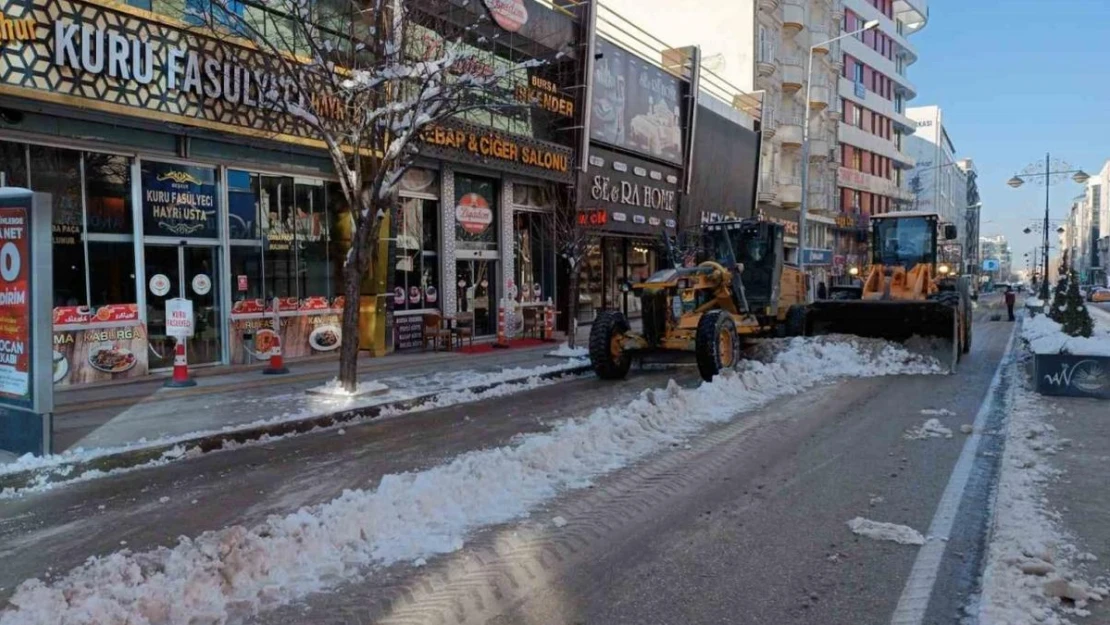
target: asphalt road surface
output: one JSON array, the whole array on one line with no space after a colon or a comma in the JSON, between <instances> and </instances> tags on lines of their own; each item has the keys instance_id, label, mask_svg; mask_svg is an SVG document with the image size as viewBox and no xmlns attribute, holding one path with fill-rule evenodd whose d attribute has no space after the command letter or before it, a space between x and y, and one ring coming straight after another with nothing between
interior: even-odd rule
<instances>
[{"instance_id":1,"label":"asphalt road surface","mask_svg":"<svg viewBox=\"0 0 1110 625\"><path fill-rule=\"evenodd\" d=\"M482 530L459 552L433 559L425 567L394 566L328 593L261 615L258 624L455 623L577 625L740 623L787 625L795 623L850 624L890 623L921 548L853 536L845 523L856 516L907 525L927 534L966 439L958 427L976 420L1015 325L988 318L1001 310L998 297L983 297L977 316L973 348L956 375L849 379L780 400L712 430L683 448L664 452L555 501L525 522ZM673 377L688 387L698 383L692 370L641 372L618 384L585 378L511 396L347 428L344 436L329 431L202 457L154 469L100 479L0 503L0 601L24 578L66 571L90 555L116 552L123 541L135 551L173 544L178 535L261 521L265 516L328 500L350 487L372 487L384 474L430 467L464 451L503 445L516 433L546 430L557 419L585 414L594 407L624 401ZM930 576L919 615L905 623L954 623L973 592L981 561L986 506L1000 438L987 435L976 455L967 488L959 499L954 528L944 542L935 587ZM955 414L939 418L957 434L951 439L906 440L902 435L928 418L923 409L945 409ZM1002 418L987 403L990 424ZM549 522L557 515L567 519L563 528Z\"/></svg>"}]
</instances>

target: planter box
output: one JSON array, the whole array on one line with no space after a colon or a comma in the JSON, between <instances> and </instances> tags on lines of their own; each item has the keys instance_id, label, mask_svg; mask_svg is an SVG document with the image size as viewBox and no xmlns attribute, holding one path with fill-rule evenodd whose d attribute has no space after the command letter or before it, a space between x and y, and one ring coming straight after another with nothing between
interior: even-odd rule
<instances>
[{"instance_id":1,"label":"planter box","mask_svg":"<svg viewBox=\"0 0 1110 625\"><path fill-rule=\"evenodd\" d=\"M1110 357L1100 356L1089 356L1066 354L1036 354L1034 360L1034 372L1037 392L1043 395L1083 397L1110 399Z\"/></svg>"}]
</instances>

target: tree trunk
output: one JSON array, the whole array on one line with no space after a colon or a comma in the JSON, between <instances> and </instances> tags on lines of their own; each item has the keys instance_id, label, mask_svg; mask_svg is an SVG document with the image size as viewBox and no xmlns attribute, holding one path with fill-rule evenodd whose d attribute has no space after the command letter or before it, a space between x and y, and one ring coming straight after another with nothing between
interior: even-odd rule
<instances>
[{"instance_id":1,"label":"tree trunk","mask_svg":"<svg viewBox=\"0 0 1110 625\"><path fill-rule=\"evenodd\" d=\"M339 380L345 390L352 393L357 389L358 377L359 327L360 291L362 275L358 268L359 262L350 262L346 267L344 273L345 282L344 287L345 304L342 315L341 328L342 341L340 351Z\"/></svg>"},{"instance_id":2,"label":"tree trunk","mask_svg":"<svg viewBox=\"0 0 1110 625\"><path fill-rule=\"evenodd\" d=\"M567 326L568 332L568 345L572 348L576 347L576 343L578 308L578 301L579 297L578 290L578 278L577 262L570 262L570 274L568 284L568 304L567 308L569 317Z\"/></svg>"}]
</instances>

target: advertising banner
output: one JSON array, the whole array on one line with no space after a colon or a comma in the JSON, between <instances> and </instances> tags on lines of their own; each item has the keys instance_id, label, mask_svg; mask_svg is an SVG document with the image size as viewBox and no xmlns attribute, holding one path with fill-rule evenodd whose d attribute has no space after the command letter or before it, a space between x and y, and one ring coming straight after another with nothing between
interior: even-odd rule
<instances>
[{"instance_id":1,"label":"advertising banner","mask_svg":"<svg viewBox=\"0 0 1110 625\"><path fill-rule=\"evenodd\" d=\"M30 382L32 373L31 350L31 323L32 315L30 286L31 252L30 213L29 207L17 206L0 206L0 396L19 404L30 406L32 394Z\"/></svg>"},{"instance_id":2,"label":"advertising banner","mask_svg":"<svg viewBox=\"0 0 1110 625\"><path fill-rule=\"evenodd\" d=\"M682 119L682 94L684 81L608 41L597 39L590 133L593 140L678 164L682 163L683 136Z\"/></svg>"},{"instance_id":3,"label":"advertising banner","mask_svg":"<svg viewBox=\"0 0 1110 625\"><path fill-rule=\"evenodd\" d=\"M144 160L142 164L142 200L144 231L145 235L208 238L218 237L215 169L203 167L154 162Z\"/></svg>"},{"instance_id":4,"label":"advertising banner","mask_svg":"<svg viewBox=\"0 0 1110 625\"><path fill-rule=\"evenodd\" d=\"M315 297L296 300L279 302L280 329L275 332L272 308L261 299L241 300L234 305L231 317L231 335L230 340L232 364L248 364L268 359L279 335L284 358L293 359L309 356L336 353L342 342L341 321L343 298L338 296L331 304L325 298Z\"/></svg>"},{"instance_id":5,"label":"advertising banner","mask_svg":"<svg viewBox=\"0 0 1110 625\"><path fill-rule=\"evenodd\" d=\"M146 326L139 320L138 304L114 304L94 308L79 306L57 307L53 309L52 380L55 387L137 377L147 375L149 360Z\"/></svg>"}]
</instances>

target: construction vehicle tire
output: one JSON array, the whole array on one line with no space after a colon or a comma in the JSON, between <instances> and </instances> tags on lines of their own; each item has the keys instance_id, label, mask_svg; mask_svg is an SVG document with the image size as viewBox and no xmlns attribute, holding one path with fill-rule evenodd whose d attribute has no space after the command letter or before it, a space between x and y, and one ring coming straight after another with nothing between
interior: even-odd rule
<instances>
[{"instance_id":1,"label":"construction vehicle tire","mask_svg":"<svg viewBox=\"0 0 1110 625\"><path fill-rule=\"evenodd\" d=\"M606 380L617 380L625 378L631 366L632 356L620 348L619 341L631 329L623 313L616 311L602 311L594 321L590 333L588 349L592 367L599 378Z\"/></svg>"},{"instance_id":2,"label":"construction vehicle tire","mask_svg":"<svg viewBox=\"0 0 1110 625\"><path fill-rule=\"evenodd\" d=\"M789 337L796 337L805 336L806 332L807 314L807 308L803 305L793 305L788 309L785 320L785 334Z\"/></svg>"},{"instance_id":3,"label":"construction vehicle tire","mask_svg":"<svg viewBox=\"0 0 1110 625\"><path fill-rule=\"evenodd\" d=\"M699 373L704 381L711 381L721 370L736 366L740 359L740 343L733 318L724 310L714 310L703 314L699 321L695 338L695 354Z\"/></svg>"}]
</instances>

